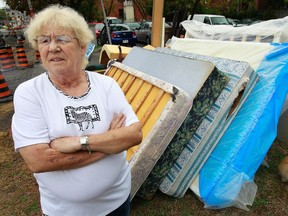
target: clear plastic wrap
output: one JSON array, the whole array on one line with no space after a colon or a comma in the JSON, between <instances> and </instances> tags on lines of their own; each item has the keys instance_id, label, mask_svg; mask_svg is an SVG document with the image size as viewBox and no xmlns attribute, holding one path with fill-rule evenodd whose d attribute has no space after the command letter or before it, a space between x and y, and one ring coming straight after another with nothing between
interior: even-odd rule
<instances>
[{"instance_id":1,"label":"clear plastic wrap","mask_svg":"<svg viewBox=\"0 0 288 216\"><path fill-rule=\"evenodd\" d=\"M266 43L275 42L284 42L288 41L288 17L285 18L269 20L247 26L235 27L231 25L209 25L198 21L192 20L187 20L182 22L181 24L186 31L185 38L206 39L214 40L231 41L239 41L262 42L268 42Z\"/></svg>"}]
</instances>

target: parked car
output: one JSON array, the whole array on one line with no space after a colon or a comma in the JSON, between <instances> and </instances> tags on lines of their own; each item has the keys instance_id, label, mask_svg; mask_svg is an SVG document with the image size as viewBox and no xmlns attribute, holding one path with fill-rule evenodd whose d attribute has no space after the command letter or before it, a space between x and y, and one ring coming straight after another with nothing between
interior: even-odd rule
<instances>
[{"instance_id":1,"label":"parked car","mask_svg":"<svg viewBox=\"0 0 288 216\"><path fill-rule=\"evenodd\" d=\"M137 41L140 42L144 43L149 44L151 43L152 27L152 22L145 22L141 23L139 28L135 30L137 37Z\"/></svg>"},{"instance_id":2,"label":"parked car","mask_svg":"<svg viewBox=\"0 0 288 216\"><path fill-rule=\"evenodd\" d=\"M229 25L229 23L225 16L219 15L203 14L194 14L193 18L191 19L194 20L211 25Z\"/></svg>"},{"instance_id":3,"label":"parked car","mask_svg":"<svg viewBox=\"0 0 288 216\"><path fill-rule=\"evenodd\" d=\"M147 44L151 44L152 32L152 22L150 21L146 21L141 23L139 28L135 30L137 37L137 41L140 42ZM167 23L165 23L165 28L171 28L171 26Z\"/></svg>"},{"instance_id":4,"label":"parked car","mask_svg":"<svg viewBox=\"0 0 288 216\"><path fill-rule=\"evenodd\" d=\"M92 22L88 22L89 27L91 27L95 26L98 22L94 21L90 21Z\"/></svg>"},{"instance_id":5,"label":"parked car","mask_svg":"<svg viewBox=\"0 0 288 216\"><path fill-rule=\"evenodd\" d=\"M100 43L99 36L101 31L104 26L104 23L96 23L95 28L95 33L97 44L98 45L100 46L101 44Z\"/></svg>"},{"instance_id":6,"label":"parked car","mask_svg":"<svg viewBox=\"0 0 288 216\"><path fill-rule=\"evenodd\" d=\"M124 22L122 20L115 17L106 17L108 24L121 24Z\"/></svg>"},{"instance_id":7,"label":"parked car","mask_svg":"<svg viewBox=\"0 0 288 216\"><path fill-rule=\"evenodd\" d=\"M233 27L237 27L237 25L239 22L239 20L237 19L227 18L227 20L229 24L235 26Z\"/></svg>"},{"instance_id":8,"label":"parked car","mask_svg":"<svg viewBox=\"0 0 288 216\"><path fill-rule=\"evenodd\" d=\"M126 22L123 24L128 24L126 25L130 26L131 29L136 30L140 28L140 23L138 22Z\"/></svg>"},{"instance_id":9,"label":"parked car","mask_svg":"<svg viewBox=\"0 0 288 216\"><path fill-rule=\"evenodd\" d=\"M239 20L238 24L236 25L239 26L247 26L255 24L261 22L261 20L257 20L248 18L243 19Z\"/></svg>"},{"instance_id":10,"label":"parked car","mask_svg":"<svg viewBox=\"0 0 288 216\"><path fill-rule=\"evenodd\" d=\"M118 45L135 46L136 44L137 39L136 38L136 34L128 25L124 24L110 24L109 27L111 39L112 44ZM107 43L109 43L107 31L106 26L104 26L101 31L99 37L101 47L102 46Z\"/></svg>"}]
</instances>

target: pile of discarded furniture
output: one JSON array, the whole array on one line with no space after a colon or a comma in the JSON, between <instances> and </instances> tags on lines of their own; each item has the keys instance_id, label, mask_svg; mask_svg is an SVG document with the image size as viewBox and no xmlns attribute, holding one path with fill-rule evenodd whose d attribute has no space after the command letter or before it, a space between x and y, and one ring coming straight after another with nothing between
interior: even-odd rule
<instances>
[{"instance_id":1,"label":"pile of discarded furniture","mask_svg":"<svg viewBox=\"0 0 288 216\"><path fill-rule=\"evenodd\" d=\"M287 32L287 26L286 19L280 21L285 23L275 34L275 28L265 28L266 32L276 35L271 42L256 40L252 41L226 40L215 40L191 37L193 28L188 23L182 24L186 29L186 38L180 38L172 37L164 48L159 47L150 49L135 47L129 49L121 62L115 62L105 71L105 75L113 77L121 87L128 101L132 106L143 126L143 140L141 144L128 150L127 157L132 169L132 183L131 198L138 196L144 199L151 199L158 189L168 195L179 198L183 197L187 190L192 190L208 208L223 208L232 206L248 210L247 205L252 205L257 191L257 186L253 181L255 173L263 161L277 134L277 126L288 91L288 45L284 43ZM256 26L253 31L259 35L261 28L257 30ZM104 45L104 50L108 47L114 45ZM236 27L238 34L241 27ZM220 34L214 31L213 35ZM230 32L234 39L235 34Z\"/></svg>"}]
</instances>

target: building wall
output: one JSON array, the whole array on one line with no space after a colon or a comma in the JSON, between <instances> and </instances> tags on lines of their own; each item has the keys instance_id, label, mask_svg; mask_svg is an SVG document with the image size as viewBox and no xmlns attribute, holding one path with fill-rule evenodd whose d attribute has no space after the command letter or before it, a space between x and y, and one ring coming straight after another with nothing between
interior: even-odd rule
<instances>
[{"instance_id":1,"label":"building wall","mask_svg":"<svg viewBox=\"0 0 288 216\"><path fill-rule=\"evenodd\" d=\"M124 3L124 20L128 22L134 22L135 18L133 3L132 1L129 1L127 5L127 1L125 2Z\"/></svg>"},{"instance_id":2,"label":"building wall","mask_svg":"<svg viewBox=\"0 0 288 216\"><path fill-rule=\"evenodd\" d=\"M255 9L258 10L263 10L267 9L267 8L269 4L268 0L256 0L255 3Z\"/></svg>"},{"instance_id":3,"label":"building wall","mask_svg":"<svg viewBox=\"0 0 288 216\"><path fill-rule=\"evenodd\" d=\"M118 0L119 1L114 1L113 6L113 10L108 14L106 14L107 16L116 17L124 20L125 7L125 3L126 5L128 1L130 2L127 4L133 4L134 14L134 18L131 17L132 12L129 12L129 16L127 17L129 20L130 21L142 21L148 18L143 18L138 7L130 0ZM97 6L98 8L102 8L101 3L101 1L97 1ZM106 8L108 8L108 6L107 4L111 1L105 1L105 0L103 1Z\"/></svg>"}]
</instances>

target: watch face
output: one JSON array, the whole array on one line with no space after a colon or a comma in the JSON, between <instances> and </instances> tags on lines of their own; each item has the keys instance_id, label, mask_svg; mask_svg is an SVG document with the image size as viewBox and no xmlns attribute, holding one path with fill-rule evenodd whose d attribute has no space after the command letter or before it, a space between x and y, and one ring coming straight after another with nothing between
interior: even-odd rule
<instances>
[{"instance_id":1,"label":"watch face","mask_svg":"<svg viewBox=\"0 0 288 216\"><path fill-rule=\"evenodd\" d=\"M88 142L87 137L80 137L80 143L81 145L85 145L89 143L87 142L87 140Z\"/></svg>"},{"instance_id":2,"label":"watch face","mask_svg":"<svg viewBox=\"0 0 288 216\"><path fill-rule=\"evenodd\" d=\"M85 137L80 137L80 142L82 149L82 150L87 151L90 153L88 154L92 154L92 152L89 146L88 141L88 136L83 136Z\"/></svg>"}]
</instances>

